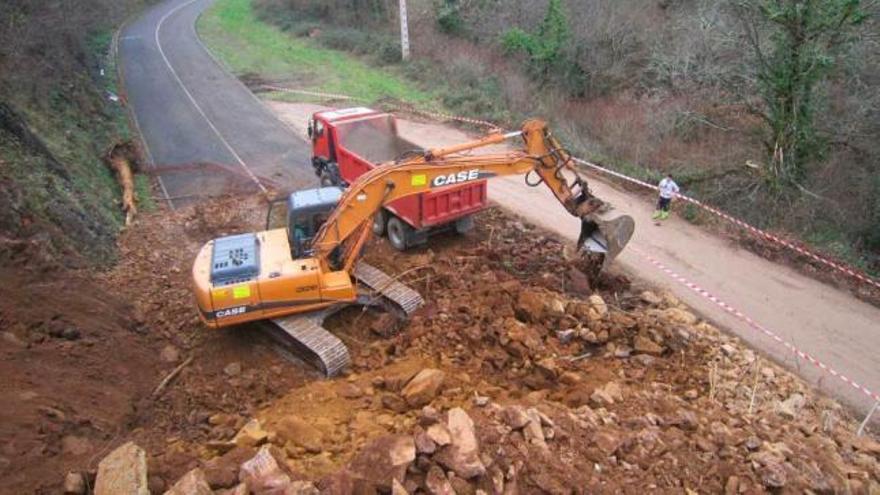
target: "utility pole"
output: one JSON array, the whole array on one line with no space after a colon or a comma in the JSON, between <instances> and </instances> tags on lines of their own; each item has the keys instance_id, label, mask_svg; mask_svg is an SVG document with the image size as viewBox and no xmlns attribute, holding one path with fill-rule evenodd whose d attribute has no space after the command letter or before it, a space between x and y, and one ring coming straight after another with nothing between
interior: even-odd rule
<instances>
[{"instance_id":1,"label":"utility pole","mask_svg":"<svg viewBox=\"0 0 880 495\"><path fill-rule=\"evenodd\" d=\"M406 0L400 0L399 3L400 30L401 40L402 60L407 61L410 56L410 48L408 30L408 25L406 5Z\"/></svg>"}]
</instances>

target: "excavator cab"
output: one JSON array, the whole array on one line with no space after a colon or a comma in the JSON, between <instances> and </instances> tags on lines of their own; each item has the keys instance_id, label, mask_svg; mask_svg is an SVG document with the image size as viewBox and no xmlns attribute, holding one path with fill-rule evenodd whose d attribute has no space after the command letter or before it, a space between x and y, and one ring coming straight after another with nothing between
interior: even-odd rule
<instances>
[{"instance_id":1,"label":"excavator cab","mask_svg":"<svg viewBox=\"0 0 880 495\"><path fill-rule=\"evenodd\" d=\"M312 256L312 241L322 225L336 207L342 195L342 189L338 187L321 187L323 188L310 189L293 192L287 197L287 229L292 258L297 259L306 258Z\"/></svg>"}]
</instances>

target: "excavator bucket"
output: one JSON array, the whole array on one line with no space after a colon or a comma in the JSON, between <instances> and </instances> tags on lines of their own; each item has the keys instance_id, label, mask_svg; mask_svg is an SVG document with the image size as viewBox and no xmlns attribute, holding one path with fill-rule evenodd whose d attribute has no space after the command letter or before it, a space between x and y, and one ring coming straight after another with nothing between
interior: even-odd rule
<instances>
[{"instance_id":1,"label":"excavator bucket","mask_svg":"<svg viewBox=\"0 0 880 495\"><path fill-rule=\"evenodd\" d=\"M589 214L582 219L581 231L577 245L579 250L587 254L603 254L602 266L603 269L620 254L631 238L634 232L635 223L632 217L625 215L611 219L601 213Z\"/></svg>"}]
</instances>

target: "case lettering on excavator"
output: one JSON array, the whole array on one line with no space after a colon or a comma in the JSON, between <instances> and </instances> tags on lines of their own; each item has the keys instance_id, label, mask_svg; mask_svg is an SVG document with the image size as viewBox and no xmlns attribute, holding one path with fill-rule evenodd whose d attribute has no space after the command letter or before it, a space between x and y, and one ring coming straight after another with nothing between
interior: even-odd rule
<instances>
[{"instance_id":1,"label":"case lettering on excavator","mask_svg":"<svg viewBox=\"0 0 880 495\"><path fill-rule=\"evenodd\" d=\"M215 311L215 318L221 318L235 316L243 314L247 312L247 306L241 306L237 307L221 310Z\"/></svg>"},{"instance_id":2,"label":"case lettering on excavator","mask_svg":"<svg viewBox=\"0 0 880 495\"><path fill-rule=\"evenodd\" d=\"M441 187L455 184L480 179L480 173L479 169L470 169L472 170L458 172L454 174L444 175L435 177L432 182L432 187Z\"/></svg>"}]
</instances>

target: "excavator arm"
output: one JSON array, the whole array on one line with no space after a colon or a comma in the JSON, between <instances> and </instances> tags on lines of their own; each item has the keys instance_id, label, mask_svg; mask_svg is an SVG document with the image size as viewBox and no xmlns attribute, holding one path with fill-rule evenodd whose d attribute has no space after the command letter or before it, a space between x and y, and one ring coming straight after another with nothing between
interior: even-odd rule
<instances>
[{"instance_id":1,"label":"excavator arm","mask_svg":"<svg viewBox=\"0 0 880 495\"><path fill-rule=\"evenodd\" d=\"M540 120L530 120L524 123L522 130L506 134L494 133L479 140L450 147L433 149L421 154L380 166L364 174L348 188L340 200L337 207L318 232L312 244L314 255L326 265L332 252L342 244L351 241L345 250L344 269L350 269L369 235L369 221L381 207L402 197L466 182L506 175L526 175L526 183L533 187L544 183L569 213L583 221L578 246L589 253L601 253L604 257L603 265L608 263L621 251L632 235L635 225L631 217L624 216L611 220L605 219L605 203L592 195L586 182L572 165L571 157L550 134L545 123ZM525 146L521 151L470 156L461 154L519 136L523 138Z\"/></svg>"}]
</instances>

